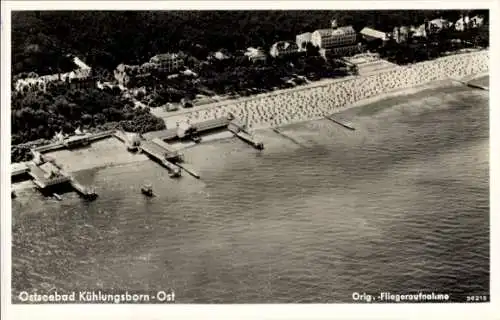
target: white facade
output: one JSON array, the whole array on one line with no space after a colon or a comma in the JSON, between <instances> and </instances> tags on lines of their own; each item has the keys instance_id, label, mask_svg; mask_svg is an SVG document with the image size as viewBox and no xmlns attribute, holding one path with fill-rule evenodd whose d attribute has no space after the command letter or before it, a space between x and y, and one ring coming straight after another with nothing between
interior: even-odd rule
<instances>
[{"instance_id":1,"label":"white facade","mask_svg":"<svg viewBox=\"0 0 500 320\"><path fill-rule=\"evenodd\" d=\"M367 27L364 27L360 32L360 33L362 36L374 39L380 39L384 41L388 40L386 33L378 30Z\"/></svg>"},{"instance_id":2,"label":"white facade","mask_svg":"<svg viewBox=\"0 0 500 320\"><path fill-rule=\"evenodd\" d=\"M273 57L283 56L293 54L297 52L299 48L298 48L297 44L292 42L281 41L274 44L273 45L270 50L270 55Z\"/></svg>"},{"instance_id":3,"label":"white facade","mask_svg":"<svg viewBox=\"0 0 500 320\"><path fill-rule=\"evenodd\" d=\"M312 44L322 49L328 49L339 46L353 45L356 41L356 32L351 26L334 29L323 29L314 31L311 36L311 40Z\"/></svg>"},{"instance_id":4,"label":"white facade","mask_svg":"<svg viewBox=\"0 0 500 320\"><path fill-rule=\"evenodd\" d=\"M312 41L311 40L312 33L308 32L307 33L303 33L296 36L296 43L299 49L299 51L304 51L307 49L302 47L303 43L307 43Z\"/></svg>"},{"instance_id":5,"label":"white facade","mask_svg":"<svg viewBox=\"0 0 500 320\"><path fill-rule=\"evenodd\" d=\"M46 91L47 87L47 84L54 82L61 81L71 83L76 83L80 81L84 81L90 77L92 69L89 67L85 69L77 69L70 72L42 76L35 78L30 78L20 79L16 82L15 86L15 90L19 92L24 91L22 92Z\"/></svg>"}]
</instances>

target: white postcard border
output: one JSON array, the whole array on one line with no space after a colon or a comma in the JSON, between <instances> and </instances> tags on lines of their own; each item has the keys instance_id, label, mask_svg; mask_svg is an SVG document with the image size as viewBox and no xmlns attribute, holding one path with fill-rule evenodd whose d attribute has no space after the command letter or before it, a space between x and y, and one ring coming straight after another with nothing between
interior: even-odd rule
<instances>
[{"instance_id":1,"label":"white postcard border","mask_svg":"<svg viewBox=\"0 0 500 320\"><path fill-rule=\"evenodd\" d=\"M491 303L478 304L335 304L239 305L43 305L11 305L11 209L10 184L10 73L11 66L10 37L10 11L15 10L49 10L60 9L83 10L119 10L200 9L306 9L423 9L490 8L490 17L500 17L498 1L490 1L442 1L438 2L422 1L247 1L137 1L133 2L111 1L2 1L1 8L2 26L2 40L1 77L2 81L1 108L1 247L2 262L1 267L2 319L137 319L194 319L198 318L231 319L338 319L418 319L427 318L452 319L498 319L500 307L500 284L499 280L500 262L500 223L498 213L500 208L498 199L493 195L499 195L499 128L494 125L499 120L500 106L498 94L490 94L490 223L491 241L490 247L491 269ZM490 88L500 88L498 55L499 51L499 21L491 18L490 41Z\"/></svg>"}]
</instances>

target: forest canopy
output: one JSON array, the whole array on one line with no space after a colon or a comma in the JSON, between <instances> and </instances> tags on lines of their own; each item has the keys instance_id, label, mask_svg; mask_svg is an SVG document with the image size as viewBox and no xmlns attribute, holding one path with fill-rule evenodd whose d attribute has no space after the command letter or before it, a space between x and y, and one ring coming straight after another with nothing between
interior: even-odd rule
<instances>
[{"instance_id":1,"label":"forest canopy","mask_svg":"<svg viewBox=\"0 0 500 320\"><path fill-rule=\"evenodd\" d=\"M63 56L69 53L80 56L90 65L111 70L121 63L134 64L142 63L158 53L183 50L196 56L196 48L202 47L214 51L225 48L231 51L244 49L249 46L260 46L267 50L277 40L294 40L297 34L329 27L331 19L336 18L340 25L353 25L357 32L367 25L383 31L391 31L395 26L406 25L421 25L425 19L444 18L455 22L463 11L457 10L407 10L375 11L371 10L343 11L320 10L292 11L276 11L18 11L12 13L12 54L13 74L32 71L41 75L63 67ZM472 12L484 15L488 21L488 10Z\"/></svg>"}]
</instances>

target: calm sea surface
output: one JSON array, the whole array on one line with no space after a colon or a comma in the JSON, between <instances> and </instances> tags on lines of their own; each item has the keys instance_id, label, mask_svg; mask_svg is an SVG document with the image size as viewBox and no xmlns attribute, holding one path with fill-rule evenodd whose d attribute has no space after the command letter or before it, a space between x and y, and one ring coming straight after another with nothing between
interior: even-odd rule
<instances>
[{"instance_id":1,"label":"calm sea surface","mask_svg":"<svg viewBox=\"0 0 500 320\"><path fill-rule=\"evenodd\" d=\"M283 128L284 132L304 145L300 146L270 131L259 132L267 147L261 154L235 139L210 142L185 150L186 158L202 177L200 181L186 175L178 180L170 179L164 169L151 161L80 172L77 178L96 187L101 196L94 202L85 202L72 193L65 194L62 202L43 200L38 193L28 190L13 201L13 292L36 289L42 292L48 290L118 289L141 290L174 289L178 303L352 302L352 291L376 294L382 290L397 293L424 290L447 293L460 300L462 294L489 294L489 157L488 92L461 87L436 90L380 102L368 107L348 110L341 115L353 122L357 131L349 131L326 120L297 124ZM152 183L157 197L145 198L139 192L140 185L146 181Z\"/></svg>"}]
</instances>

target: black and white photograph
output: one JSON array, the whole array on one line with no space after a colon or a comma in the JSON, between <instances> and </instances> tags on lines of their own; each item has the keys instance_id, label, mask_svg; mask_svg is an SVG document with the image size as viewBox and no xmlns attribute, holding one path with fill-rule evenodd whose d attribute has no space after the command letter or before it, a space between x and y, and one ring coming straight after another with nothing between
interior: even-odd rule
<instances>
[{"instance_id":1,"label":"black and white photograph","mask_svg":"<svg viewBox=\"0 0 500 320\"><path fill-rule=\"evenodd\" d=\"M2 70L6 64L7 79L2 76L2 174L9 183L2 185L2 206L8 203L11 212L2 212L2 233L9 228L9 238L2 237L2 253L9 246L9 303L15 306L30 304L181 304L186 305L335 304L491 304L490 109L490 7L444 8L430 4L424 9L371 9L369 1L361 8L292 8L244 8L152 9L137 4L135 9L113 7L73 10L68 2L64 8L17 7L9 0L9 9L2 8L2 38L9 36L8 48L2 50Z\"/></svg>"}]
</instances>

